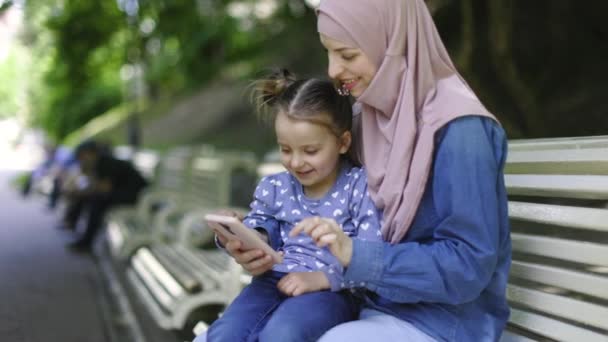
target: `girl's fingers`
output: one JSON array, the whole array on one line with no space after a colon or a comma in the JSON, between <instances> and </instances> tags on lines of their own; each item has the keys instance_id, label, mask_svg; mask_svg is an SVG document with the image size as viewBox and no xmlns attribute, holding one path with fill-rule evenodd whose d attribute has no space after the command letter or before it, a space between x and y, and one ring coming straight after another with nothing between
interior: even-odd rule
<instances>
[{"instance_id":1,"label":"girl's fingers","mask_svg":"<svg viewBox=\"0 0 608 342\"><path fill-rule=\"evenodd\" d=\"M282 292L285 293L285 288L284 283L282 278L277 284L277 288Z\"/></svg>"},{"instance_id":2,"label":"girl's fingers","mask_svg":"<svg viewBox=\"0 0 608 342\"><path fill-rule=\"evenodd\" d=\"M281 278L277 284L278 287L282 289L283 288L286 286L284 285L288 283L290 278L289 275L289 274Z\"/></svg>"},{"instance_id":3,"label":"girl's fingers","mask_svg":"<svg viewBox=\"0 0 608 342\"><path fill-rule=\"evenodd\" d=\"M244 252L237 250L233 256L234 258L237 263L242 264L247 264L266 256L264 252L260 250L256 249L252 250L251 250Z\"/></svg>"},{"instance_id":4,"label":"girl's fingers","mask_svg":"<svg viewBox=\"0 0 608 342\"><path fill-rule=\"evenodd\" d=\"M226 246L226 245L228 241L228 239L221 235L216 233L216 236L219 242L222 246Z\"/></svg>"},{"instance_id":5,"label":"girl's fingers","mask_svg":"<svg viewBox=\"0 0 608 342\"><path fill-rule=\"evenodd\" d=\"M269 255L265 255L261 258L259 258L252 261L248 263L246 268L251 269L253 269L264 268L272 265L272 259Z\"/></svg>"},{"instance_id":6,"label":"girl's fingers","mask_svg":"<svg viewBox=\"0 0 608 342\"><path fill-rule=\"evenodd\" d=\"M293 297L298 296L304 293L304 288L303 290L302 286L296 286L296 287L293 292L292 295Z\"/></svg>"},{"instance_id":7,"label":"girl's fingers","mask_svg":"<svg viewBox=\"0 0 608 342\"><path fill-rule=\"evenodd\" d=\"M224 245L227 251L232 255L233 255L239 250L241 246L241 242L237 240L228 240Z\"/></svg>"},{"instance_id":8,"label":"girl's fingers","mask_svg":"<svg viewBox=\"0 0 608 342\"><path fill-rule=\"evenodd\" d=\"M292 282L290 282L286 284L284 288L284 293L289 296L293 296L293 293L296 287L296 285Z\"/></svg>"}]
</instances>

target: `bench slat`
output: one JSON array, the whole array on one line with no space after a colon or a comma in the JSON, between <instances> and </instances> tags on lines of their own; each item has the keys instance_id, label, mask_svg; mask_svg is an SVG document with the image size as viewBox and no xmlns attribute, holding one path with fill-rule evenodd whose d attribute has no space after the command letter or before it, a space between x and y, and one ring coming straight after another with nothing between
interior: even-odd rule
<instances>
[{"instance_id":1,"label":"bench slat","mask_svg":"<svg viewBox=\"0 0 608 342\"><path fill-rule=\"evenodd\" d=\"M179 283L162 265L158 260L150 251L148 248L144 247L139 249L136 254L132 259L133 262L139 262L145 265L147 269L173 297L179 297L184 295L184 289Z\"/></svg>"},{"instance_id":2,"label":"bench slat","mask_svg":"<svg viewBox=\"0 0 608 342\"><path fill-rule=\"evenodd\" d=\"M573 228L587 229L608 232L608 210L603 209L576 207L522 202L514 201L509 201L509 215L511 219L517 219L527 221L566 227Z\"/></svg>"},{"instance_id":3,"label":"bench slat","mask_svg":"<svg viewBox=\"0 0 608 342\"><path fill-rule=\"evenodd\" d=\"M608 199L608 177L593 175L579 176L565 175L546 175L524 174L518 175L506 174L505 181L509 195L521 195L551 197L577 198L584 199Z\"/></svg>"},{"instance_id":4,"label":"bench slat","mask_svg":"<svg viewBox=\"0 0 608 342\"><path fill-rule=\"evenodd\" d=\"M555 150L543 150L513 151L508 154L507 164L505 168L505 173L552 174L580 174L587 175L591 174L600 175L604 175L608 174L608 148L603 147L601 148L569 149Z\"/></svg>"},{"instance_id":5,"label":"bench slat","mask_svg":"<svg viewBox=\"0 0 608 342\"><path fill-rule=\"evenodd\" d=\"M166 245L161 245L153 248L151 252L158 260L164 269L175 278L182 287L186 289L187 292L192 293L197 292L201 290L201 285L199 281L191 275L191 268L183 264L182 260L172 258L170 254L166 253Z\"/></svg>"},{"instance_id":6,"label":"bench slat","mask_svg":"<svg viewBox=\"0 0 608 342\"><path fill-rule=\"evenodd\" d=\"M608 330L608 308L606 307L565 297L536 290L529 289L515 285L509 284L507 288L507 297L510 302L514 302L536 310L544 312L560 317L584 324L590 325L601 329Z\"/></svg>"},{"instance_id":7,"label":"bench slat","mask_svg":"<svg viewBox=\"0 0 608 342\"><path fill-rule=\"evenodd\" d=\"M518 335L517 334L507 330L505 330L502 335L499 341L502 342L534 342L535 340L529 338L524 336Z\"/></svg>"},{"instance_id":8,"label":"bench slat","mask_svg":"<svg viewBox=\"0 0 608 342\"><path fill-rule=\"evenodd\" d=\"M260 165L257 169L257 174L261 177L267 176L268 175L286 171L285 167L281 164L277 162L278 163L267 163Z\"/></svg>"},{"instance_id":9,"label":"bench slat","mask_svg":"<svg viewBox=\"0 0 608 342\"><path fill-rule=\"evenodd\" d=\"M509 140L509 151L530 150L564 149L570 148L572 149L589 148L608 147L608 135L604 136L573 137L563 138L542 138Z\"/></svg>"},{"instance_id":10,"label":"bench slat","mask_svg":"<svg viewBox=\"0 0 608 342\"><path fill-rule=\"evenodd\" d=\"M608 266L608 245L596 244L597 243L570 240L517 233L511 233L513 251L525 253L581 263L600 266Z\"/></svg>"},{"instance_id":11,"label":"bench slat","mask_svg":"<svg viewBox=\"0 0 608 342\"><path fill-rule=\"evenodd\" d=\"M511 309L510 323L514 325L519 326L542 336L561 341L574 341L597 342L607 342L608 338L604 335L591 331L569 324L550 318L536 314L516 309Z\"/></svg>"},{"instance_id":12,"label":"bench slat","mask_svg":"<svg viewBox=\"0 0 608 342\"><path fill-rule=\"evenodd\" d=\"M230 261L223 251L219 251L199 252L196 256L185 248L176 245L174 252L182 257L182 258L187 259L192 263L198 266L199 269L205 269L206 274L208 274L216 280L222 279L223 275L229 270Z\"/></svg>"},{"instance_id":13,"label":"bench slat","mask_svg":"<svg viewBox=\"0 0 608 342\"><path fill-rule=\"evenodd\" d=\"M576 271L571 271L556 267L514 260L512 262L510 275L513 276L546 284L601 298L608 299L608 277Z\"/></svg>"},{"instance_id":14,"label":"bench slat","mask_svg":"<svg viewBox=\"0 0 608 342\"><path fill-rule=\"evenodd\" d=\"M131 263L132 268L145 285L157 302L161 304L165 309L169 310L172 305L172 297L163 286L160 285L150 272L143 264L140 260L134 259Z\"/></svg>"}]
</instances>

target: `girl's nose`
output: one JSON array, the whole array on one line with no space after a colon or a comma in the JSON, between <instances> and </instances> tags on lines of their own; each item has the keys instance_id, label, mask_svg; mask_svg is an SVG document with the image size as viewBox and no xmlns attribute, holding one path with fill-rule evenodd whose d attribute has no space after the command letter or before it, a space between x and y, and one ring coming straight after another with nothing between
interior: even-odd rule
<instances>
[{"instance_id":1,"label":"girl's nose","mask_svg":"<svg viewBox=\"0 0 608 342\"><path fill-rule=\"evenodd\" d=\"M303 163L301 158L297 156L293 156L290 161L290 165L292 169L297 169L302 166Z\"/></svg>"}]
</instances>

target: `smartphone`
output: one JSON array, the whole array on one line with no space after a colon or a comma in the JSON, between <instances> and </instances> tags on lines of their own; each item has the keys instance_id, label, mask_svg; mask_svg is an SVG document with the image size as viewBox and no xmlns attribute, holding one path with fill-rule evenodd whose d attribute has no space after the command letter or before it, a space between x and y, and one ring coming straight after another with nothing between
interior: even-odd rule
<instances>
[{"instance_id":1,"label":"smartphone","mask_svg":"<svg viewBox=\"0 0 608 342\"><path fill-rule=\"evenodd\" d=\"M237 240L241 241L243 250L259 249L270 255L275 263L282 263L282 256L278 252L274 250L252 229L244 225L240 220L235 217L215 214L208 214L204 217L211 229L213 229L218 234L229 240Z\"/></svg>"}]
</instances>

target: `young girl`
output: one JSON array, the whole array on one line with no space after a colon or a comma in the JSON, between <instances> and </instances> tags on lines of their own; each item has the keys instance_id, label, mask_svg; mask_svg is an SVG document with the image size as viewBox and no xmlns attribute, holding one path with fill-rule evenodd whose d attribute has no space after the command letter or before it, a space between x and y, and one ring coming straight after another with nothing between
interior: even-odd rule
<instances>
[{"instance_id":1,"label":"young girl","mask_svg":"<svg viewBox=\"0 0 608 342\"><path fill-rule=\"evenodd\" d=\"M335 325L355 319L358 314L358 307L348 288L359 287L365 284L344 283L342 276L343 268L328 249L317 247L311 237L304 235L290 236L291 229L304 218L315 217L325 224L339 226L349 237L377 241L381 239L379 215L368 194L365 171L354 165L347 156L351 143L351 106L347 98L339 95L331 82L313 79L296 81L288 72L283 71L257 83L255 93L267 109L271 109L282 162L287 171L263 178L255 191L250 213L243 219L246 225L259 231L266 237L276 237L270 244L284 253L284 260L270 271L255 277L218 320L211 325L206 335L208 341L315 341L326 331ZM205 341L204 335L195 340Z\"/></svg>"}]
</instances>

